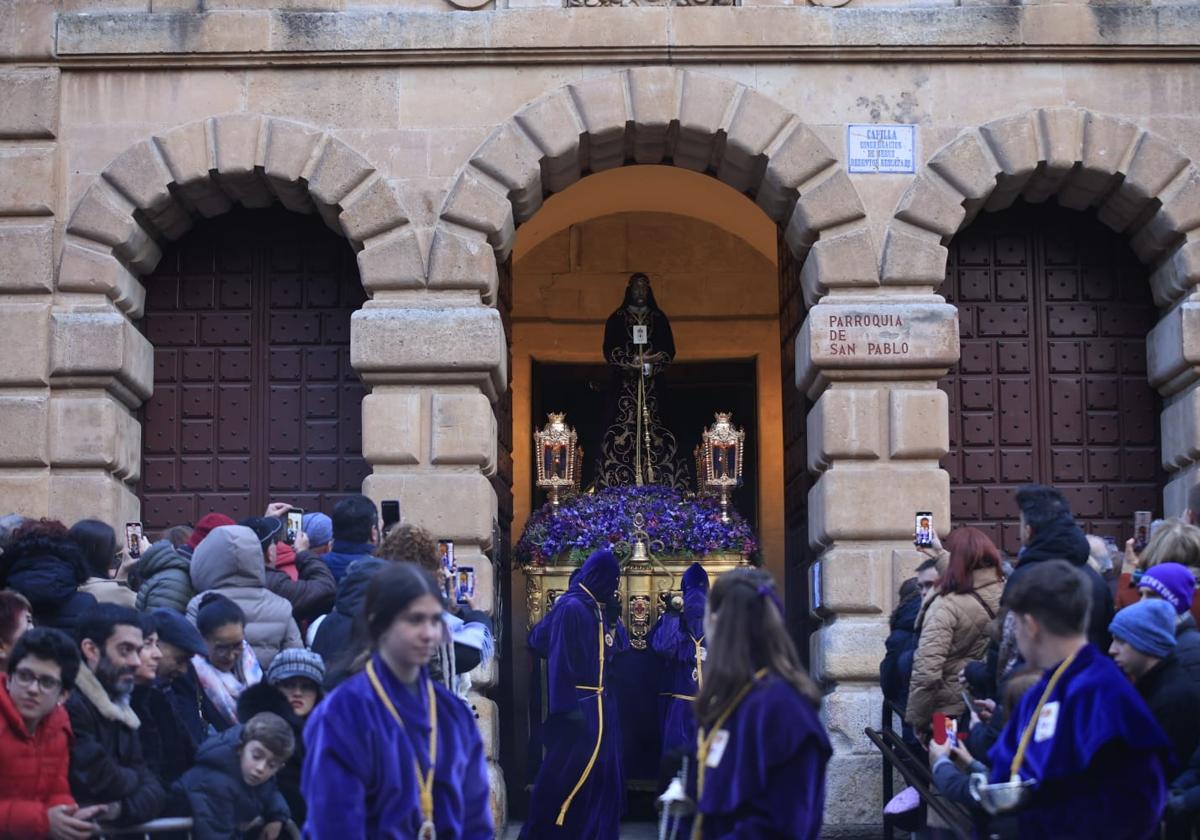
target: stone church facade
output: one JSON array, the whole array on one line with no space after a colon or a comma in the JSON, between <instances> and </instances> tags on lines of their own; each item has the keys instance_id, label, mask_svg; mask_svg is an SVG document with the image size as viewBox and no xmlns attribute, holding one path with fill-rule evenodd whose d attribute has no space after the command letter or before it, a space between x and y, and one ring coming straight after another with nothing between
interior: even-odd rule
<instances>
[{"instance_id":1,"label":"stone church facade","mask_svg":"<svg viewBox=\"0 0 1200 840\"><path fill-rule=\"evenodd\" d=\"M663 5L547 0L275 0L5 0L0 21L0 511L124 522L144 518L151 476L170 492L187 486L185 459L159 452L144 429L173 428L205 453L228 445L232 457L189 473L204 492L242 492L228 472L251 457L212 424L257 426L271 416L209 388L241 322L208 298L153 302L155 272L189 273L173 248L235 208L281 208L318 219L345 239L363 293L321 346L366 396L330 416L361 429L362 474L330 480L321 493L352 489L401 501L406 519L456 543L459 563L473 562L485 593L503 589L488 559L511 540L513 459L510 353L514 249L520 228L557 195L617 167L652 163L710 176L753 202L778 233L782 398L783 549L767 566L788 581L789 612L811 615L810 663L831 688L823 711L836 747L829 792L829 825L848 828L878 822L878 761L862 731L879 720L877 666L897 585L911 573L913 511L931 510L939 525L975 520L1010 538L1013 485L1035 479L1069 485L1077 512L1103 532L1142 506L1177 515L1200 461L1200 244L1199 7L1191 4L860 2L808 5L772 0ZM915 125L912 173L849 174L848 125ZM993 211L1015 221L1050 203L1098 223L1075 237L1077 254L1049 244L1063 215L964 244ZM177 353L144 326L177 306L195 318L161 323L164 334L196 331ZM1093 249L1119 248L1130 270L1101 284ZM491 759L500 753L496 708L480 698ZM297 450L278 440L279 471ZM320 379L306 366L298 390Z\"/></svg>"}]
</instances>

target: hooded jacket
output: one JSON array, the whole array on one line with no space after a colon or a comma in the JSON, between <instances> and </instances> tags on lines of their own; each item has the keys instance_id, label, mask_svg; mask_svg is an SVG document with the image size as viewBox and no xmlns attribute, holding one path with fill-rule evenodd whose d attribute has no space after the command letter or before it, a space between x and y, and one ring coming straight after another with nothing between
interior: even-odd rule
<instances>
[{"instance_id":1,"label":"hooded jacket","mask_svg":"<svg viewBox=\"0 0 1200 840\"><path fill-rule=\"evenodd\" d=\"M194 820L191 836L197 840L234 840L243 836L238 827L261 817L264 823L277 821L286 823L291 815L274 778L253 787L245 782L241 774L239 745L243 727L237 725L203 743L198 750L195 765L185 773L171 791L177 798L185 798Z\"/></svg>"},{"instance_id":2,"label":"hooded jacket","mask_svg":"<svg viewBox=\"0 0 1200 840\"><path fill-rule=\"evenodd\" d=\"M268 590L265 584L265 565L259 540L253 531L243 526L234 525L215 528L197 547L190 567L191 581L197 593L187 604L187 617L195 623L203 593L216 591L238 604L246 615L245 635L265 671L276 653L285 648L302 647L300 634L289 602Z\"/></svg>"},{"instance_id":3,"label":"hooded jacket","mask_svg":"<svg viewBox=\"0 0 1200 840\"><path fill-rule=\"evenodd\" d=\"M153 544L145 553L137 565L137 574L142 583L137 594L136 607L140 612L163 607L182 613L186 611L189 600L195 595L190 575L190 563L188 558L179 553L169 541L162 540Z\"/></svg>"},{"instance_id":4,"label":"hooded jacket","mask_svg":"<svg viewBox=\"0 0 1200 840\"><path fill-rule=\"evenodd\" d=\"M120 802L121 808L120 823L125 825L141 823L158 817L165 803L165 793L158 779L151 771L144 757L139 735L140 720L130 706L119 705L113 701L91 670L84 665L77 676L76 687L66 704L75 740L71 748L70 775L71 789L81 805Z\"/></svg>"},{"instance_id":5,"label":"hooded jacket","mask_svg":"<svg viewBox=\"0 0 1200 840\"><path fill-rule=\"evenodd\" d=\"M333 610L321 621L312 645L312 650L322 656L327 665L327 688L336 685L345 674L334 671L342 671L335 666L345 662L352 646L354 620L363 609L367 585L372 576L386 565L387 561L377 558L367 558L352 563L339 583Z\"/></svg>"},{"instance_id":6,"label":"hooded jacket","mask_svg":"<svg viewBox=\"0 0 1200 840\"><path fill-rule=\"evenodd\" d=\"M72 735L67 712L59 705L39 722L34 733L30 734L7 689L7 675L0 675L0 837L46 837L49 833L48 809L55 806L76 804L68 782L69 751Z\"/></svg>"},{"instance_id":7,"label":"hooded jacket","mask_svg":"<svg viewBox=\"0 0 1200 840\"><path fill-rule=\"evenodd\" d=\"M31 602L35 624L61 630L74 637L76 624L80 615L97 604L96 598L85 592L78 591L78 587L87 580L88 574L82 553L76 544L68 538L35 535L25 537L12 543L0 557L0 588L8 588L23 594Z\"/></svg>"}]
</instances>

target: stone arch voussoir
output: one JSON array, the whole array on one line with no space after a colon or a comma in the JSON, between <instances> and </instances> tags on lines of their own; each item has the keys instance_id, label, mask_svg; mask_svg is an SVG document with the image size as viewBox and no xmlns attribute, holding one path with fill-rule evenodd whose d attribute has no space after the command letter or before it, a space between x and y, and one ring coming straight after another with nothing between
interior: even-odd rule
<instances>
[{"instance_id":1,"label":"stone arch voussoir","mask_svg":"<svg viewBox=\"0 0 1200 840\"><path fill-rule=\"evenodd\" d=\"M151 271L161 257L161 244L181 237L197 219L218 216L236 204L262 208L278 201L291 211L320 214L328 226L347 238L358 255L363 284L369 295L381 290L424 286L426 272L419 245L397 187L358 153L323 129L284 119L249 114L231 114L189 123L137 143L113 160L84 194L69 219L58 274L59 290L103 294L129 319L140 318L145 296L137 277Z\"/></svg>"},{"instance_id":2,"label":"stone arch voussoir","mask_svg":"<svg viewBox=\"0 0 1200 840\"><path fill-rule=\"evenodd\" d=\"M585 175L626 164L671 164L711 175L754 198L771 219L785 227L785 238L795 255L808 257L804 274L805 295L811 306L832 286L878 285L878 271L861 199L834 154L798 117L766 96L730 79L667 67L643 67L572 83L535 100L493 130L462 168L447 193L429 246L429 287L477 290L488 303L496 298L496 260L503 261L512 250L517 226L537 212L545 196L566 188Z\"/></svg>"},{"instance_id":3,"label":"stone arch voussoir","mask_svg":"<svg viewBox=\"0 0 1200 840\"><path fill-rule=\"evenodd\" d=\"M944 276L949 240L981 211L1008 208L1019 196L1036 203L1054 196L1064 206L1080 210L1094 208L1103 224L1126 235L1137 257L1154 267L1151 282L1156 302L1166 308L1200 282L1200 265L1194 255L1200 224L1200 171L1185 155L1164 139L1120 118L1076 108L1044 108L998 119L979 127L966 129L934 154L899 201L884 242L880 280L885 284L940 284Z\"/></svg>"}]
</instances>

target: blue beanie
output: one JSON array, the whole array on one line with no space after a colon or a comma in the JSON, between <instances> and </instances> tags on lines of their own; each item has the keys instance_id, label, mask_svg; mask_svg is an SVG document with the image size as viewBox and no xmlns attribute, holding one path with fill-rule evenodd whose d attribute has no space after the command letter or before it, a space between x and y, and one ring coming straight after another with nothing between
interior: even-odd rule
<instances>
[{"instance_id":1,"label":"blue beanie","mask_svg":"<svg viewBox=\"0 0 1200 840\"><path fill-rule=\"evenodd\" d=\"M332 520L328 515L319 512L305 513L302 518L302 529L309 539L310 548L317 548L331 542L333 538L333 531Z\"/></svg>"},{"instance_id":2,"label":"blue beanie","mask_svg":"<svg viewBox=\"0 0 1200 840\"><path fill-rule=\"evenodd\" d=\"M1159 599L1146 599L1121 609L1108 627L1113 636L1127 643L1135 649L1149 656L1163 658L1174 652L1176 645L1176 614L1174 608L1166 601Z\"/></svg>"}]
</instances>

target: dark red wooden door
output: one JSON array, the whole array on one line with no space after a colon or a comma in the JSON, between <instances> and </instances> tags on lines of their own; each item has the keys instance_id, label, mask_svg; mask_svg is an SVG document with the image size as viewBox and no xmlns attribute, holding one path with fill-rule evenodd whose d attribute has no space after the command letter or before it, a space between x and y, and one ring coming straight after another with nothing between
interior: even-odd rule
<instances>
[{"instance_id":1,"label":"dark red wooden door","mask_svg":"<svg viewBox=\"0 0 1200 840\"><path fill-rule=\"evenodd\" d=\"M1146 381L1146 335L1159 316L1149 291L1146 268L1136 261L1121 238L1087 216L1057 208L1022 205L998 214L985 214L952 241L944 294L960 311L961 359L942 386L951 399L951 454L942 462L952 477L953 524L981 526L1011 555L1019 546L1014 489L1033 481L1059 486L1069 498L1075 515L1089 532L1123 539L1131 535L1134 510L1160 510L1162 480L1159 441L1159 397Z\"/></svg>"},{"instance_id":2,"label":"dark red wooden door","mask_svg":"<svg viewBox=\"0 0 1200 840\"><path fill-rule=\"evenodd\" d=\"M365 300L351 248L317 219L276 210L235 212L201 225L168 250L153 274L146 279L147 299L143 330L155 348L155 389L143 412L142 517L148 529L192 522L209 511L222 511L236 518L261 514L269 500L289 501L308 510L330 510L339 496L359 491L368 469L361 456L361 384L349 361L350 316Z\"/></svg>"}]
</instances>

